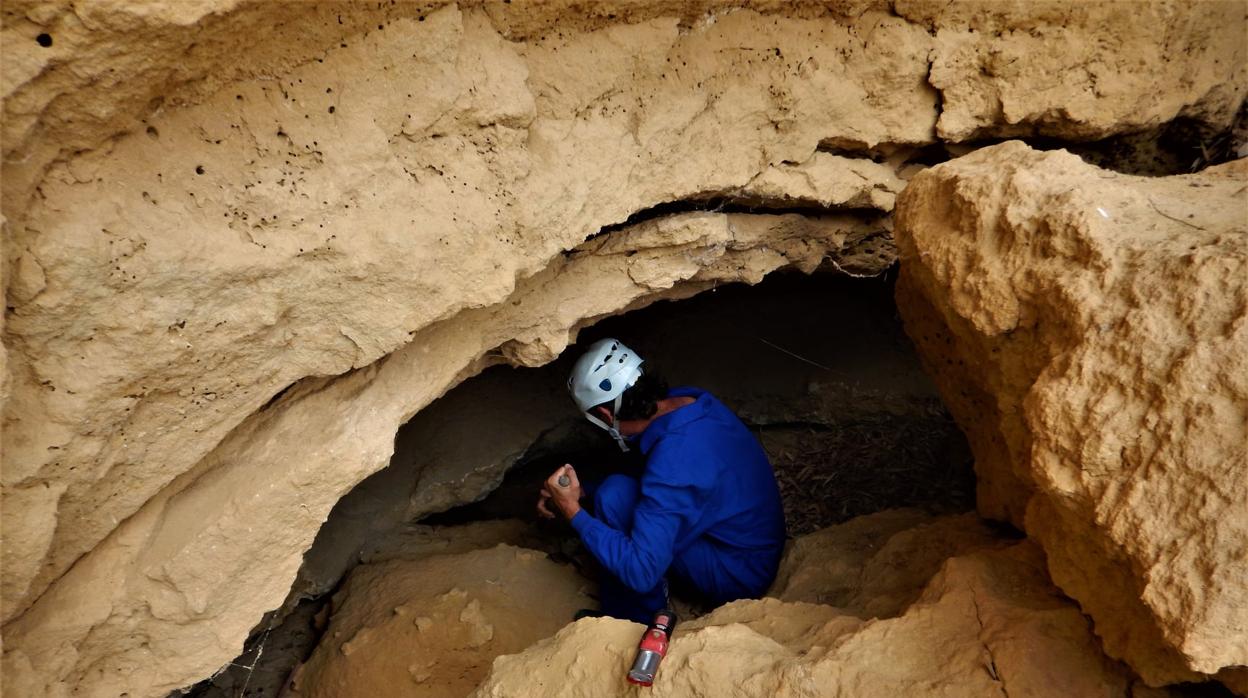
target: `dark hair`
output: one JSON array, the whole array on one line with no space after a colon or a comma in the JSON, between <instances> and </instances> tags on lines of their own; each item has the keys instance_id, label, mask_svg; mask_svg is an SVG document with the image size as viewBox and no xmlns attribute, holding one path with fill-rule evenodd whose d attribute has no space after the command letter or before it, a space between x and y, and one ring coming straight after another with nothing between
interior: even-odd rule
<instances>
[{"instance_id":1,"label":"dark hair","mask_svg":"<svg viewBox=\"0 0 1248 698\"><path fill-rule=\"evenodd\" d=\"M623 393L619 414L614 416L620 420L626 420L647 419L654 416L658 409L657 402L667 397L668 387L666 381L656 372L644 371L634 384ZM614 400L601 405L611 410Z\"/></svg>"}]
</instances>

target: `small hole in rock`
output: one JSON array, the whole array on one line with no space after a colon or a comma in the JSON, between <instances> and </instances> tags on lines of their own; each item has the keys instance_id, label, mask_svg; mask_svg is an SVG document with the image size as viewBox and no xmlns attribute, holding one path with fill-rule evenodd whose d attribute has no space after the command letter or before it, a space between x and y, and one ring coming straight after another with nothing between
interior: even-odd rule
<instances>
[{"instance_id":1,"label":"small hole in rock","mask_svg":"<svg viewBox=\"0 0 1248 698\"><path fill-rule=\"evenodd\" d=\"M53 46L53 40L49 33L40 33L36 38L37 43L41 46L46 48Z\"/></svg>"}]
</instances>

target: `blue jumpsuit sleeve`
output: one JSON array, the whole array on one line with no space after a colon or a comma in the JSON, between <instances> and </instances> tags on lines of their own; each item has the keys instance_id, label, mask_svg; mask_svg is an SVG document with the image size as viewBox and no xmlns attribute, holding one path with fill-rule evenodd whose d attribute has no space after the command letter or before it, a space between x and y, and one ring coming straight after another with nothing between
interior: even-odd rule
<instances>
[{"instance_id":1,"label":"blue jumpsuit sleeve","mask_svg":"<svg viewBox=\"0 0 1248 698\"><path fill-rule=\"evenodd\" d=\"M694 527L700 516L700 496L697 486L662 477L661 467L659 473L648 472L641 482L641 497L634 514L632 532L628 534L613 528L582 510L570 521L586 546L607 570L627 586L639 593L644 593L654 588L666 572L673 560L675 543L682 531Z\"/></svg>"}]
</instances>

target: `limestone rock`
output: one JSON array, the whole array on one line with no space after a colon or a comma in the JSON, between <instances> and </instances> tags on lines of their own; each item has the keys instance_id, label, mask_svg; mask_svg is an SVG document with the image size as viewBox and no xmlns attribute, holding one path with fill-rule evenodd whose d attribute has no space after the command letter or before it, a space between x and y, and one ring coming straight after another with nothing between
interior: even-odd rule
<instances>
[{"instance_id":1,"label":"limestone rock","mask_svg":"<svg viewBox=\"0 0 1248 698\"><path fill-rule=\"evenodd\" d=\"M3 12L5 382L0 616L4 617L6 682L34 694L159 695L205 675L236 654L245 635L282 597L331 502L387 461L396 426L463 377L496 360L532 365L553 358L579 326L637 304L690 295L725 280L754 281L780 265L810 269L835 248L832 263L853 274L873 274L893 260L887 215L898 185L885 169L851 159L868 151L958 138L1015 132L1022 125L1050 135L1092 137L1184 115L1215 123L1243 97L1241 26L1227 3L1150 2L1147 12L1114 12L1114 42L1095 38L1108 15L1065 2L984 14L964 7L846 0L837 2L537 3L280 3L247 1L87 3L14 1ZM736 214L697 224L708 240L586 262L588 237L616 238L632 215L733 197L752 204L833 206L832 215L764 220ZM1063 87L1029 92L1066 58L1032 50L1031 33L1064 28L1070 59L1118 76L1156 44L1159 22L1166 23L1167 66L1062 113L1053 103L1075 97ZM976 51L1003 52L1019 59L984 77ZM998 37L969 39L987 25Z\"/></svg>"},{"instance_id":2,"label":"limestone rock","mask_svg":"<svg viewBox=\"0 0 1248 698\"><path fill-rule=\"evenodd\" d=\"M594 604L580 589L587 583L571 566L557 565L538 552L499 544L493 548L453 554L438 554L415 560L395 560L358 566L334 598L334 612L325 636L311 657L292 677L290 695L308 697L343 697L424 696L454 698L468 694L484 677L494 656L520 650L560 629L578 609Z\"/></svg>"},{"instance_id":3,"label":"limestone rock","mask_svg":"<svg viewBox=\"0 0 1248 698\"><path fill-rule=\"evenodd\" d=\"M527 9L311 6L210 2L95 6L78 14L67 5L21 6L5 19L13 70L6 73L6 212L13 242L6 255L16 273L9 329L13 393L6 412L5 496L14 526L31 531L4 561L4 616L19 611L120 522L198 462L233 429L295 380L365 366L408 342L414 333L465 308L502 301L515 283L598 230L660 203L732 195L887 211L898 184L885 168L816 151L823 144L854 149L934 141L939 86L944 121L961 110L973 113L974 128L947 127L952 138L1015 132L1014 121L1041 121L1043 133L1111 132L1170 119L1188 104L1220 117L1244 95L1232 3L1207 3L1176 30L1166 74L1084 99L1079 114L1055 113L1050 103L1070 95L1035 90L1036 74L1057 74L1022 34L948 46L941 33L969 34L978 22L959 8L937 11L920 4L898 18L869 3L834 6L833 15L811 12L817 6L759 3L759 13L704 2L666 11L657 3L617 16L608 3L587 10L553 2L530 17ZM993 14L994 29L1060 30L1068 39L1060 58L1121 73L1155 47L1156 26L1180 5L1160 1L1152 14L1112 13L1125 47L1105 46L1089 37L1107 22L1103 12ZM972 58L1004 50L1028 57L984 87ZM983 107L1002 91L1013 95L1003 118ZM1033 94L1049 95L1040 105L1014 104ZM956 67L928 71L931 55ZM40 32L56 35L50 48L34 41Z\"/></svg>"},{"instance_id":4,"label":"limestone rock","mask_svg":"<svg viewBox=\"0 0 1248 698\"><path fill-rule=\"evenodd\" d=\"M373 565L396 560L413 561L436 555L456 555L494 547L500 544L546 553L558 550L557 542L543 535L534 527L533 522L516 519L492 519L454 526L437 526L411 524L388 531L386 535L368 541L360 554L360 562Z\"/></svg>"},{"instance_id":5,"label":"limestone rock","mask_svg":"<svg viewBox=\"0 0 1248 698\"><path fill-rule=\"evenodd\" d=\"M736 602L679 627L651 692L656 696L759 696L806 697L825 696L1066 695L1121 695L1131 682L1123 667L1100 654L1086 618L1047 581L1040 549L1030 543L1008 544L990 539L973 519L955 517L913 530L905 549L918 552L930 540L961 541L962 553L944 561L929 581L904 575L901 586L917 583L916 601L893 618L870 619L827 605L769 599ZM519 654L499 657L474 696L481 698L539 695L565 698L627 696L635 692L625 680L642 626L618 620L588 619L575 623ZM905 530L904 520L922 521L916 513L889 514L865 517L814 535L833 542L842 527L844 540L894 539ZM785 565L798 577L810 572L792 558ZM873 587L866 582L853 592L869 598Z\"/></svg>"},{"instance_id":6,"label":"limestone rock","mask_svg":"<svg viewBox=\"0 0 1248 698\"><path fill-rule=\"evenodd\" d=\"M826 257L883 268L892 260L869 243L877 232L857 218L694 213L638 224L615 233L611 250L594 251L604 241L590 240L539 274L524 279L506 302L468 311L435 325L383 361L333 380L313 379L299 383L272 406L246 421L175 487L165 490L71 568L35 606L6 626L5 681L36 694L66 692L73 686L84 695L109 696L124 692L166 693L208 674L233 657L265 611L281 606L316 530L336 501L360 480L389 462L395 431L416 412L460 380L509 355L516 361L548 362L565 348L581 322L732 280L759 280L767 271L790 266L811 271ZM92 643L67 647L59 639L90 635ZM161 661L151 661L153 651L163 652Z\"/></svg>"},{"instance_id":7,"label":"limestone rock","mask_svg":"<svg viewBox=\"0 0 1248 698\"><path fill-rule=\"evenodd\" d=\"M508 372L507 381L492 379L492 372L475 380L495 383L468 395L461 388L439 398L436 411L423 411L399 428L387 468L366 478L335 503L326 524L322 525L311 548L306 553L286 606L301 597L314 597L331 591L357 561L364 547L377 548L378 538L404 524L482 497L498 486L510 465L548 433L562 433L555 425L583 423L569 404L563 381L531 371ZM495 540L528 548L531 544L499 535Z\"/></svg>"},{"instance_id":8,"label":"limestone rock","mask_svg":"<svg viewBox=\"0 0 1248 698\"><path fill-rule=\"evenodd\" d=\"M981 512L1014 520L1044 547L1053 579L1091 615L1110 655L1124 659L1153 685L1189 679L1248 661L1248 507L1248 219L1248 161L1241 160L1186 177L1136 178L1101 171L1064 152L1039 153L1015 142L982 150L914 177L899 202L897 236L903 259L897 297L908 331L975 451Z\"/></svg>"},{"instance_id":9,"label":"limestone rock","mask_svg":"<svg viewBox=\"0 0 1248 698\"><path fill-rule=\"evenodd\" d=\"M832 605L863 617L891 617L899 614L915 600L927 582L947 559L970 551L1007 545L1008 540L990 529L973 514L934 519L918 510L891 510L861 517L799 538L790 545L769 595L784 600Z\"/></svg>"},{"instance_id":10,"label":"limestone rock","mask_svg":"<svg viewBox=\"0 0 1248 698\"><path fill-rule=\"evenodd\" d=\"M892 211L897 194L905 185L891 166L860 157L852 158L834 155L824 152L817 152L808 160L799 164L779 164L764 170L741 189L739 197L747 201L753 199L768 202L813 206L825 208L843 207Z\"/></svg>"},{"instance_id":11,"label":"limestone rock","mask_svg":"<svg viewBox=\"0 0 1248 698\"><path fill-rule=\"evenodd\" d=\"M1244 27L1247 9L1239 2L1164 3L1066 2L1018 3L952 3L935 0L901 0L895 4L899 15L930 27L937 37L929 80L942 94L942 108L936 131L945 140L964 141L988 137L1040 135L1085 141L1158 126L1178 117L1229 125L1248 92L1248 43L1226 27Z\"/></svg>"},{"instance_id":12,"label":"limestone rock","mask_svg":"<svg viewBox=\"0 0 1248 698\"><path fill-rule=\"evenodd\" d=\"M369 366L462 311L504 303L519 280L532 277L590 236L659 204L728 195L773 168L793 169L814 158L818 177L786 179L802 186L794 195L886 212L895 183L861 163L815 156L823 139L848 136L866 142L925 142L935 121L934 96L923 84L928 36L921 28L895 22L877 31L880 51L843 58L839 50L857 42L850 28L833 21L778 18L738 11L686 33L675 15L510 43L488 13L448 6L419 17L394 18L381 30L328 42L277 80L243 80L147 118L146 125L54 165L39 179L40 196L5 206L13 241L6 252L20 274L6 328L12 393L5 410L4 510L13 530L26 530L21 545L6 546L2 589L6 618L19 611L126 518L206 458L219 443L295 381ZM785 77L795 67L773 53L744 49L759 40L808 59L800 80ZM36 77L18 91L34 100L54 85ZM880 89L880 98L864 103L836 96ZM77 117L83 106L68 99L54 104ZM757 195L778 196L782 183L770 182ZM150 12L142 23L170 21L164 13ZM119 8L109 21L138 21Z\"/></svg>"}]
</instances>

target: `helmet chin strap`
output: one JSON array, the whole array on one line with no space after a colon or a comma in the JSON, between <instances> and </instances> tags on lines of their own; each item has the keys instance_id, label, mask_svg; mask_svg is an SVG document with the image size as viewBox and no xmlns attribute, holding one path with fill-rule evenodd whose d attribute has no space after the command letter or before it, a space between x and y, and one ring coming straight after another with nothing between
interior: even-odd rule
<instances>
[{"instance_id":1,"label":"helmet chin strap","mask_svg":"<svg viewBox=\"0 0 1248 698\"><path fill-rule=\"evenodd\" d=\"M585 415L588 420L608 432L616 441L623 452L630 452L625 440L618 430L616 426L608 424L590 412L586 412ZM618 415L622 400L623 395L622 393L615 398L613 406L613 414ZM618 419L612 420L618 422Z\"/></svg>"}]
</instances>

